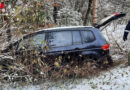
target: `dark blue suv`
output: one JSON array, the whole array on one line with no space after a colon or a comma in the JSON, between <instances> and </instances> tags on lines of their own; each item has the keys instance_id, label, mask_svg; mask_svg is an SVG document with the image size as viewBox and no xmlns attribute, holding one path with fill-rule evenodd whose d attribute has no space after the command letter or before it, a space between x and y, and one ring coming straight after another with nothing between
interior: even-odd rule
<instances>
[{"instance_id":1,"label":"dark blue suv","mask_svg":"<svg viewBox=\"0 0 130 90\"><path fill-rule=\"evenodd\" d=\"M27 35L23 37L24 38L15 43L16 48L16 54L18 54L21 56L22 56L24 51L33 52L31 51L35 52L36 51L39 55L43 55L42 54L50 57L53 56L63 56L67 55L74 56L74 55L79 56L86 56L86 55L93 58L94 59L98 59L106 55L107 57L109 54L109 49L110 45L107 43L105 39L100 32L99 29L92 27L80 26L76 27L78 26L74 27L70 27L52 28L43 30ZM109 61L112 62L112 61L113 60Z\"/></svg>"}]
</instances>

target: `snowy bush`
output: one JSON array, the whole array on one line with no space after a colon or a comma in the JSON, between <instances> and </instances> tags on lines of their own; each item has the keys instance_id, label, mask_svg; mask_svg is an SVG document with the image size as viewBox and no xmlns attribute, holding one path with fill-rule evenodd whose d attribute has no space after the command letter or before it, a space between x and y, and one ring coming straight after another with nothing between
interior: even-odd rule
<instances>
[{"instance_id":1,"label":"snowy bush","mask_svg":"<svg viewBox=\"0 0 130 90\"><path fill-rule=\"evenodd\" d=\"M78 12L73 10L73 9L67 7L60 9L58 12L58 19L57 20L58 26L63 26L64 25L69 26L73 26L82 25L83 24L82 17L81 13Z\"/></svg>"}]
</instances>

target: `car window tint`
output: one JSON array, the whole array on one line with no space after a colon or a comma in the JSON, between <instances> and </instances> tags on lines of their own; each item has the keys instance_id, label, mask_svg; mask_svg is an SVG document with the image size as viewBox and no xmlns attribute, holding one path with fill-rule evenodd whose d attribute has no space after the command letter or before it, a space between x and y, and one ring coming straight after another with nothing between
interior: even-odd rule
<instances>
[{"instance_id":1,"label":"car window tint","mask_svg":"<svg viewBox=\"0 0 130 90\"><path fill-rule=\"evenodd\" d=\"M81 31L81 32L83 43L86 43L91 42L95 40L95 38L94 34L90 31Z\"/></svg>"},{"instance_id":2,"label":"car window tint","mask_svg":"<svg viewBox=\"0 0 130 90\"><path fill-rule=\"evenodd\" d=\"M33 41L31 37L28 37L20 41L18 49L22 48L26 49L30 49L33 45L34 47L33 42ZM30 44L31 44L31 45L30 46Z\"/></svg>"},{"instance_id":3,"label":"car window tint","mask_svg":"<svg viewBox=\"0 0 130 90\"><path fill-rule=\"evenodd\" d=\"M28 37L20 41L22 42L19 43L19 47L17 48L23 48L23 47L27 49L33 49L31 48L42 46L40 47L44 46L45 34L46 33L41 33L43 34L38 34L31 36Z\"/></svg>"},{"instance_id":4,"label":"car window tint","mask_svg":"<svg viewBox=\"0 0 130 90\"><path fill-rule=\"evenodd\" d=\"M73 44L81 44L81 39L80 32L78 31L72 31L73 40Z\"/></svg>"},{"instance_id":5,"label":"car window tint","mask_svg":"<svg viewBox=\"0 0 130 90\"><path fill-rule=\"evenodd\" d=\"M58 32L55 32L49 33L49 39L48 37L49 41L48 39L49 45L49 46L53 47L66 46L72 45L72 36L71 31L62 31Z\"/></svg>"},{"instance_id":6,"label":"car window tint","mask_svg":"<svg viewBox=\"0 0 130 90\"><path fill-rule=\"evenodd\" d=\"M42 33L35 35L32 37L35 45L40 46L42 46L40 47L44 46L45 40L45 33Z\"/></svg>"}]
</instances>

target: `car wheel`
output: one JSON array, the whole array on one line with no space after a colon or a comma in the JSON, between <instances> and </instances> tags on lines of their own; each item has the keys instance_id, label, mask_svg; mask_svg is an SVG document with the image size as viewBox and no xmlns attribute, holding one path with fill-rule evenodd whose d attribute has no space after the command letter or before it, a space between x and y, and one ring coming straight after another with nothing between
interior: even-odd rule
<instances>
[{"instance_id":1,"label":"car wheel","mask_svg":"<svg viewBox=\"0 0 130 90\"><path fill-rule=\"evenodd\" d=\"M109 65L112 65L113 63L113 61L110 55L106 55L97 60L97 65L99 65L99 67L103 67L101 66L106 67Z\"/></svg>"},{"instance_id":2,"label":"car wheel","mask_svg":"<svg viewBox=\"0 0 130 90\"><path fill-rule=\"evenodd\" d=\"M110 55L107 55L106 57L109 65L112 65L113 63L113 61Z\"/></svg>"}]
</instances>

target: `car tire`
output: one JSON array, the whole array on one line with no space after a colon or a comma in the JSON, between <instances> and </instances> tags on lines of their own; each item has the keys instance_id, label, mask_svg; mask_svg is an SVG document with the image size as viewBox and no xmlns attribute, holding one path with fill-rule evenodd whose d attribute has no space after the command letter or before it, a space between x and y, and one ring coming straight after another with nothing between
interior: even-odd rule
<instances>
[{"instance_id":1,"label":"car tire","mask_svg":"<svg viewBox=\"0 0 130 90\"><path fill-rule=\"evenodd\" d=\"M106 56L109 66L110 65L114 64L113 63L112 57L109 55Z\"/></svg>"},{"instance_id":2,"label":"car tire","mask_svg":"<svg viewBox=\"0 0 130 90\"><path fill-rule=\"evenodd\" d=\"M97 60L97 65L100 67L104 66L102 67L107 67L109 65L113 65L113 61L110 55L106 55Z\"/></svg>"}]
</instances>

